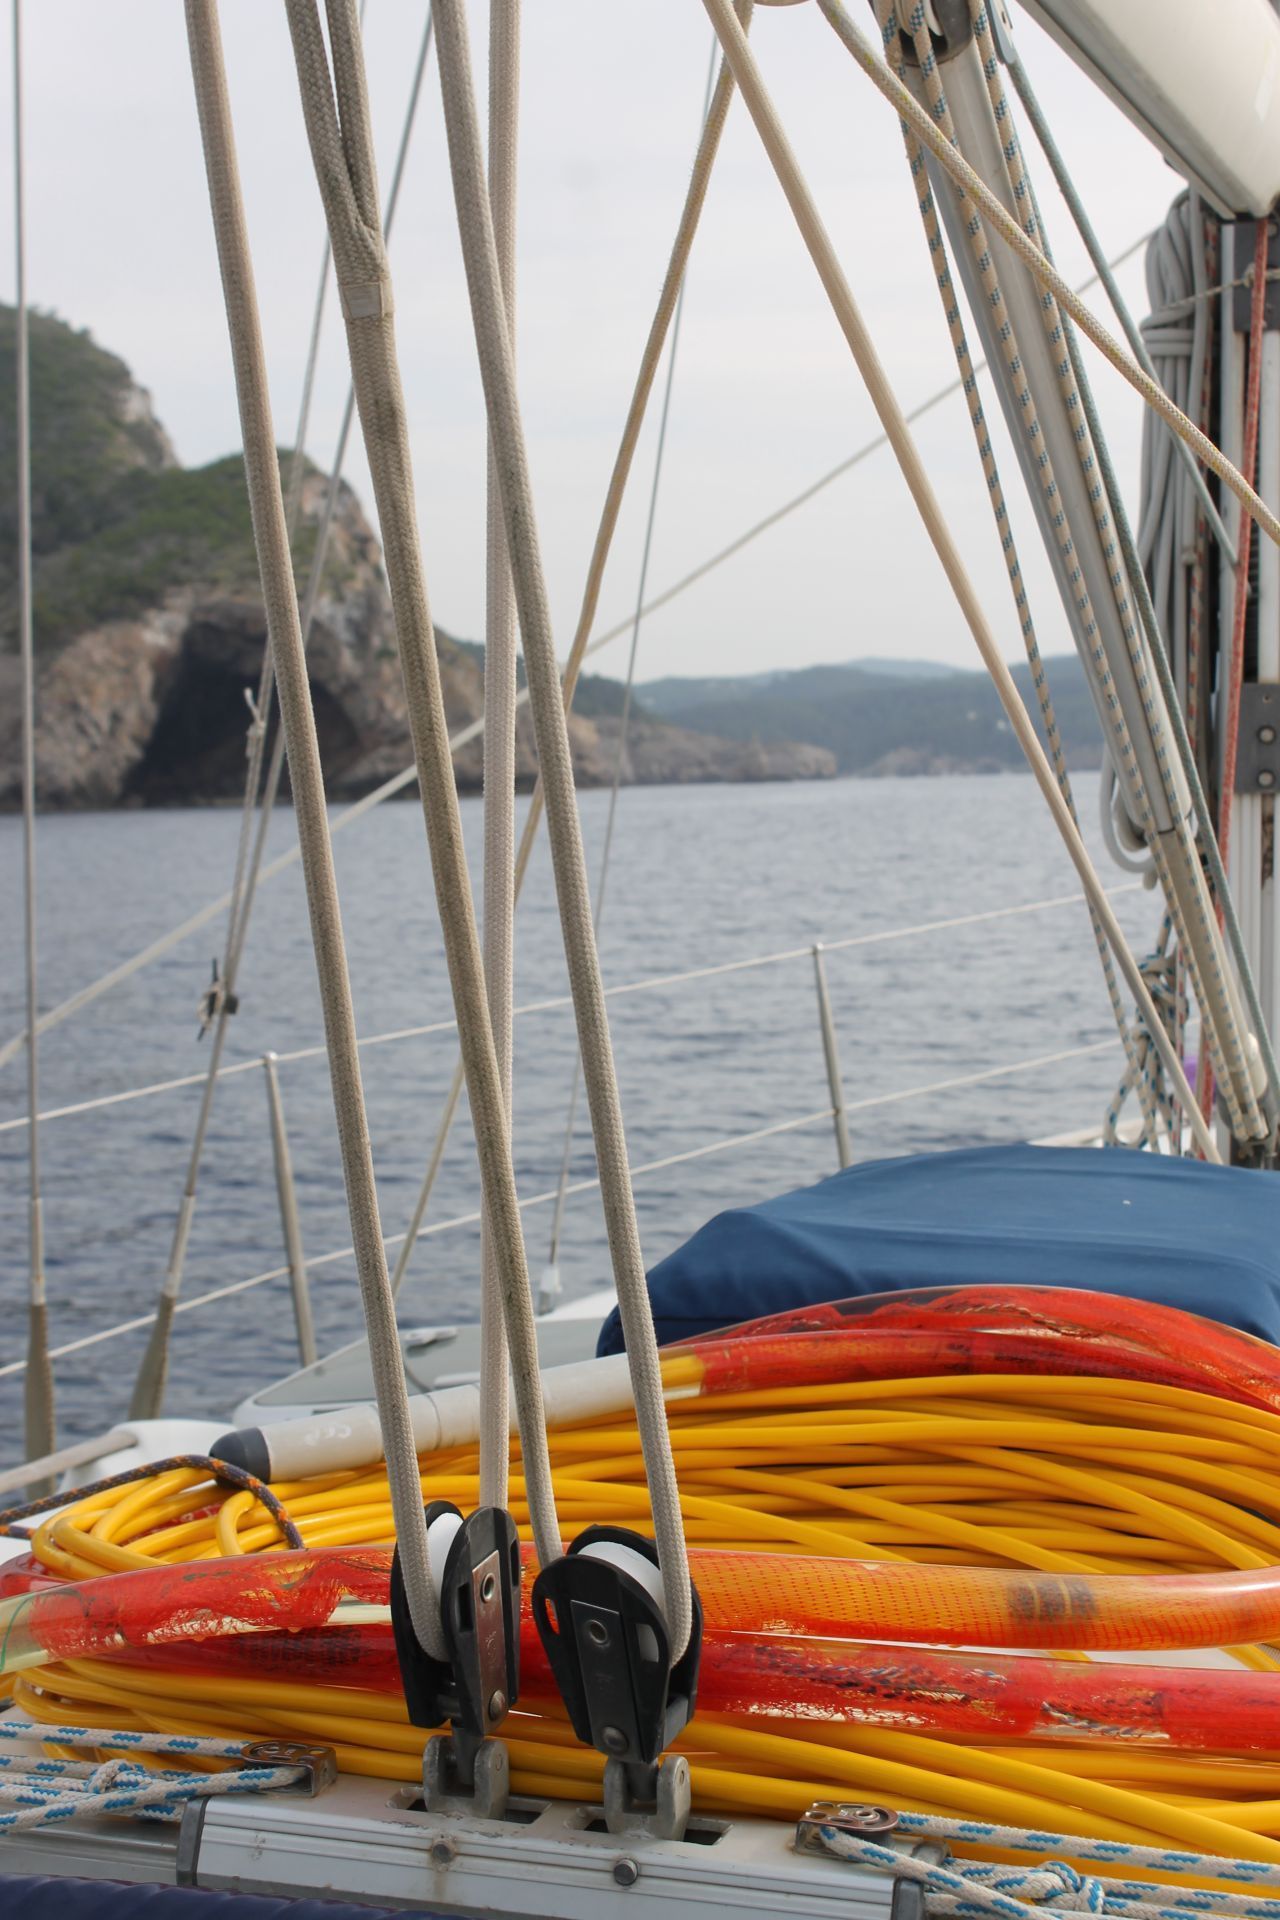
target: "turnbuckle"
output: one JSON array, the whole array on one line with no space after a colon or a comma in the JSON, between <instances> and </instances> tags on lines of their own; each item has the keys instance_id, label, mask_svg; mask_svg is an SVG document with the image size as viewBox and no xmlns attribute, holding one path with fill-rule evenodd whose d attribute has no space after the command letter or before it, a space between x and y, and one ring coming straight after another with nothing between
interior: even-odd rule
<instances>
[{"instance_id":1,"label":"turnbuckle","mask_svg":"<svg viewBox=\"0 0 1280 1920\"><path fill-rule=\"evenodd\" d=\"M500 1817L509 1791L509 1768L504 1744L489 1738L518 1696L520 1552L516 1530L508 1512L497 1508L480 1508L464 1520L459 1509L447 1502L432 1502L425 1510L433 1585L438 1587L448 1660L436 1661L420 1644L411 1620L398 1547L393 1558L390 1587L391 1620L409 1720L416 1726L437 1727L448 1720L451 1732L432 1736L425 1748L423 1768L424 1799L431 1811L467 1811L483 1817Z\"/></svg>"},{"instance_id":2,"label":"turnbuckle","mask_svg":"<svg viewBox=\"0 0 1280 1920\"><path fill-rule=\"evenodd\" d=\"M609 1830L620 1833L642 1828L669 1839L682 1836L689 1812L689 1771L685 1759L661 1756L692 1717L695 1702L703 1616L696 1590L692 1589L692 1622L688 1646L673 1664L657 1550L649 1539L628 1530L597 1525L580 1534L563 1557L540 1571L532 1591L535 1623L577 1736L606 1755L604 1802Z\"/></svg>"}]
</instances>

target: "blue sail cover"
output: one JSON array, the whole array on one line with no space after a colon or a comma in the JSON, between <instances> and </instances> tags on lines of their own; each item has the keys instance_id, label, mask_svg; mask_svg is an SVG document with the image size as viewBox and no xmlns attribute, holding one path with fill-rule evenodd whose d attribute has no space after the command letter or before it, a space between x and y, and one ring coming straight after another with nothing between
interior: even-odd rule
<instances>
[{"instance_id":1,"label":"blue sail cover","mask_svg":"<svg viewBox=\"0 0 1280 1920\"><path fill-rule=\"evenodd\" d=\"M649 1285L659 1343L665 1344L768 1314L866 1293L943 1284L1045 1285L1112 1293L1181 1308L1280 1344L1280 1179L1268 1174L1130 1151L1014 1145L891 1159L858 1165L807 1188L716 1216L650 1272ZM619 1352L624 1344L616 1308L601 1328L598 1353Z\"/></svg>"}]
</instances>

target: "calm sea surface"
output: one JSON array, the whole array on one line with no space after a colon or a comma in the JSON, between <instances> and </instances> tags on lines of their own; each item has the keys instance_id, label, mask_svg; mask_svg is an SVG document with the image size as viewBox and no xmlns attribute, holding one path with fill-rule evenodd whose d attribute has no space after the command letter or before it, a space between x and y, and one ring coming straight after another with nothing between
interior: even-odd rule
<instances>
[{"instance_id":1,"label":"calm sea surface","mask_svg":"<svg viewBox=\"0 0 1280 1920\"><path fill-rule=\"evenodd\" d=\"M630 790L621 799L601 948L608 985L1071 894L1075 878L1028 777ZM1106 1039L1111 1023L1085 910L1080 904L830 953L827 963L849 1106ZM828 1097L808 951L775 965L619 996L610 1004L631 1156L636 1167L816 1111ZM199 1094L194 1086L47 1123L41 1128L50 1316L57 1344L149 1310L165 1267ZM239 821L232 810L51 817L39 823L41 1006L54 1005L226 889ZM386 805L335 839L359 1029L364 1037L448 1019L451 1006L418 805ZM224 930L218 921L41 1041L41 1099L45 1110L200 1070L196 1006ZM857 1159L1053 1133L1099 1120L1122 1058L1116 1046L1101 1054L850 1113ZM183 1287L186 1299L283 1263L263 1075L256 1066L219 1084ZM636 1178L645 1257L653 1264L715 1211L816 1180L836 1167L829 1119ZM233 1064L315 1045L321 1020L298 866L262 888L253 917L226 1059ZM222 1417L246 1391L296 1364L287 1281L279 1279L178 1318L167 1410ZM415 1198L455 1059L451 1033L365 1046L365 1083L386 1234L401 1233ZM516 1172L522 1196L543 1195L558 1179L574 1039L570 1012L533 1010L516 1021ZM325 1061L319 1056L280 1066L307 1257L342 1248L349 1238ZM99 1431L124 1412L146 1329L57 1361L62 1437ZM479 1229L464 1224L421 1241L400 1306L406 1324L475 1317ZM0 1142L0 1366L21 1359L25 1340L26 1133L10 1127ZM567 990L545 842L532 866L517 923L517 1002L545 1000ZM0 1039L23 1021L19 821L0 820ZM569 1199L560 1256L566 1294L596 1287L608 1277L597 1194ZM311 1281L321 1348L354 1336L361 1322L352 1263L347 1257L318 1266ZM478 1187L464 1106L427 1217L437 1225L474 1211ZM22 1380L0 1376L0 1463L21 1459ZM1145 953L1157 929L1157 902L1133 891L1115 902L1129 936ZM22 1056L0 1070L0 1123L26 1112ZM544 1266L553 1209L543 1202L524 1213L532 1270ZM593 870L608 798L588 792L581 803ZM1087 837L1098 855L1095 775L1077 781ZM464 822L478 875L482 808L465 801ZM581 1110L572 1177L594 1172ZM291 813L273 822L273 852L293 838Z\"/></svg>"}]
</instances>

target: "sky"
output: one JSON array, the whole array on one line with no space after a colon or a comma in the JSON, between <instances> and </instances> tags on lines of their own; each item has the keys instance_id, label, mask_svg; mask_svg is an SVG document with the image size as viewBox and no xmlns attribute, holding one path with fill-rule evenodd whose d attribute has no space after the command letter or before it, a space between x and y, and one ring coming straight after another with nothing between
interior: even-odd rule
<instances>
[{"instance_id":1,"label":"sky","mask_svg":"<svg viewBox=\"0 0 1280 1920\"><path fill-rule=\"evenodd\" d=\"M517 319L521 394L558 647L569 645L600 508L696 147L713 35L698 0L539 0L524 10ZM26 0L25 61L29 296L126 358L187 464L202 464L238 446L238 423L179 0ZM747 114L735 101L691 263L648 583L656 594L871 438L878 423ZM976 667L978 658L886 449L642 624L636 675L740 673L876 655ZM814 6L757 7L752 36L763 70L904 408L916 405L955 375L894 114L851 60ZM421 99L391 252L427 583L437 624L464 638L483 635L485 427L444 144L438 76L433 57ZM223 29L279 443L293 442L324 233L282 7L259 0L222 0ZM1181 182L1019 8L1017 42L1109 256L1161 221ZM954 395L914 430L1008 658L1019 654L1018 631L963 402ZM385 193L425 16L421 0L367 0L366 50ZM627 617L635 603L655 446L653 404L601 600L597 632ZM1002 430L996 432L1044 652L1065 651L1070 638ZM329 300L308 449L328 466L346 391L345 339ZM1119 473L1137 482L1141 404L1088 347ZM10 47L0 57L4 129L0 190L0 298L13 298ZM1035 174L1058 263L1074 283L1090 271L1082 248L1039 163ZM1135 312L1146 310L1141 253L1118 276ZM367 467L356 445L345 471L372 515ZM476 70L483 72L486 9L469 6ZM600 671L624 670L622 642L595 657ZM1090 302L1117 329L1096 288Z\"/></svg>"}]
</instances>

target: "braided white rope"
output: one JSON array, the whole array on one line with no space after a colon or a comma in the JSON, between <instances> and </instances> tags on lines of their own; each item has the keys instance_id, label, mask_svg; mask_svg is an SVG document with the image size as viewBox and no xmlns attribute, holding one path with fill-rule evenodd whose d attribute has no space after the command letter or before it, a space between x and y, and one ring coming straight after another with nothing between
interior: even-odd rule
<instances>
[{"instance_id":1,"label":"braided white rope","mask_svg":"<svg viewBox=\"0 0 1280 1920\"><path fill-rule=\"evenodd\" d=\"M516 613L495 456L489 445L486 511L486 622L484 676L484 754L483 956L487 999L508 1130L512 1125L513 975L515 823ZM516 192L521 0L491 0L489 64L489 192L509 340L515 346ZM481 1307L479 1497L481 1506L507 1506L509 1456L508 1357L502 1314L501 1286L492 1230L486 1209L481 1228Z\"/></svg>"},{"instance_id":2,"label":"braided white rope","mask_svg":"<svg viewBox=\"0 0 1280 1920\"><path fill-rule=\"evenodd\" d=\"M330 232L347 331L350 361L380 522L442 933L458 1022L481 1174L512 1360L531 1522L539 1557L545 1566L562 1553L543 1414L535 1328L502 1087L489 1013L418 531L411 461L394 333L392 283L381 229L363 56L353 0L326 0L333 72L314 0L286 0L308 140ZM365 1306L376 1379L385 1377L389 1394L378 1392L398 1534L415 1631L433 1654L440 1627L427 1573L422 1505L390 1286L381 1254ZM497 296L499 330L510 353L500 289ZM445 21L436 7L436 37L443 53Z\"/></svg>"},{"instance_id":3,"label":"braided white rope","mask_svg":"<svg viewBox=\"0 0 1280 1920\"><path fill-rule=\"evenodd\" d=\"M447 1651L428 1570L425 1521L393 1300L389 1286L321 769L283 504L248 238L240 187L215 0L186 0L188 36L241 419L250 504L292 783L353 1241L379 1411L386 1439L388 1478L414 1628L431 1653L441 1659Z\"/></svg>"},{"instance_id":4,"label":"braided white rope","mask_svg":"<svg viewBox=\"0 0 1280 1920\"><path fill-rule=\"evenodd\" d=\"M651 1309L646 1282L591 908L566 723L492 224L486 189L463 0L436 0L439 61L450 161L482 381L501 490L544 793L554 877L601 1184L602 1207L623 1323L664 1589L673 1660L683 1655L692 1627L692 1601L686 1548Z\"/></svg>"},{"instance_id":5,"label":"braided white rope","mask_svg":"<svg viewBox=\"0 0 1280 1920\"><path fill-rule=\"evenodd\" d=\"M299 1766L247 1767L215 1774L179 1768L155 1770L121 1755L102 1763L70 1761L26 1754L0 1754L0 1833L60 1824L79 1816L118 1814L157 1819L177 1819L186 1799L265 1790L297 1784L306 1771ZM0 1719L0 1740L27 1740L173 1756L240 1760L245 1748L240 1741L66 1724L44 1725L7 1716Z\"/></svg>"},{"instance_id":6,"label":"braided white rope","mask_svg":"<svg viewBox=\"0 0 1280 1920\"><path fill-rule=\"evenodd\" d=\"M1005 1920L1038 1920L1043 1908L1124 1916L1128 1920L1183 1920L1193 1912L1260 1920L1272 1920L1276 1902L1216 1888L1170 1886L1161 1882L1084 1876L1065 1861L1042 1858L1059 1850L1076 1860L1127 1865L1152 1872L1280 1888L1280 1866L1230 1857L1002 1826L974 1820L898 1812L894 1823L896 1837L981 1845L1002 1851L1039 1855L1035 1866L1002 1865L953 1857L937 1864L830 1823L818 1827L824 1848L840 1859L922 1885L928 1912L938 1914L987 1913Z\"/></svg>"}]
</instances>

